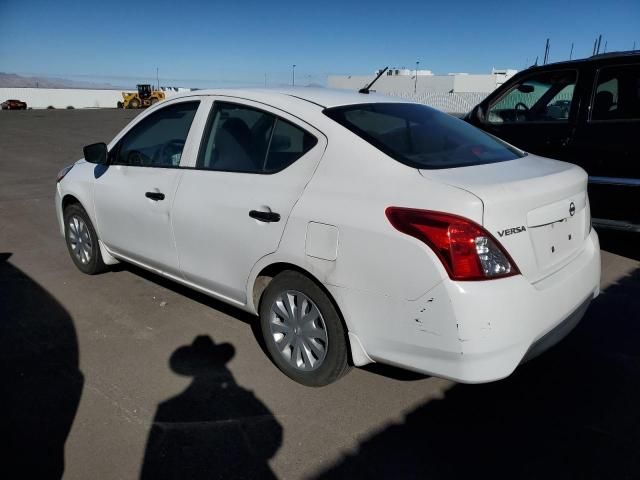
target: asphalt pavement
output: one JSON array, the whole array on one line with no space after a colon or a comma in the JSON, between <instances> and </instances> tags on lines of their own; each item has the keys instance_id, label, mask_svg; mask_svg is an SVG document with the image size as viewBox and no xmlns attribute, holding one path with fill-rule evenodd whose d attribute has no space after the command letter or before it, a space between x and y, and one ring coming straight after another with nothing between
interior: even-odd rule
<instances>
[{"instance_id":1,"label":"asphalt pavement","mask_svg":"<svg viewBox=\"0 0 640 480\"><path fill-rule=\"evenodd\" d=\"M86 276L73 267L56 222L53 200L56 171L81 157L83 144L109 140L138 113L120 110L35 110L0 112L0 451L6 459L0 464L3 478L129 479L138 478L463 478L640 478L640 237L600 232L603 249L602 291L575 332L547 353L519 368L509 379L485 385L464 385L381 366L356 369L333 385L319 389L300 386L278 372L263 352L252 316L135 267L121 265L102 275Z\"/></svg>"}]
</instances>

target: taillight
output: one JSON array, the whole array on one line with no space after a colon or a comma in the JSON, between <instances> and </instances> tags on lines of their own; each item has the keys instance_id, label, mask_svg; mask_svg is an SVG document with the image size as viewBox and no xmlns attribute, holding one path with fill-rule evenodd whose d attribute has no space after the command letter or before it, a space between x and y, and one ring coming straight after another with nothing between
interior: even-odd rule
<instances>
[{"instance_id":1,"label":"taillight","mask_svg":"<svg viewBox=\"0 0 640 480\"><path fill-rule=\"evenodd\" d=\"M463 217L439 212L399 207L388 207L385 212L390 223L399 231L416 238L429 246L441 260L451 279L456 280L483 280L506 277L519 274L518 268L505 250L499 244L484 228L472 221Z\"/></svg>"},{"instance_id":2,"label":"taillight","mask_svg":"<svg viewBox=\"0 0 640 480\"><path fill-rule=\"evenodd\" d=\"M75 164L70 164L72 165L69 165L60 170L57 175L56 182L60 182L72 168L74 165Z\"/></svg>"}]
</instances>

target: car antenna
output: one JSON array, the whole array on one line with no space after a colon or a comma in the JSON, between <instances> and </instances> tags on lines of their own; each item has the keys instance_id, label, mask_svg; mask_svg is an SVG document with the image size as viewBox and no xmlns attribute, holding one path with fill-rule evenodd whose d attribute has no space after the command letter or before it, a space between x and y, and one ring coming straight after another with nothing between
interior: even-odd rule
<instances>
[{"instance_id":1,"label":"car antenna","mask_svg":"<svg viewBox=\"0 0 640 480\"><path fill-rule=\"evenodd\" d=\"M364 94L368 94L370 93L370 89L377 80L387 71L389 67L387 66L379 72L375 79L367 85L359 90L358 93Z\"/></svg>"}]
</instances>

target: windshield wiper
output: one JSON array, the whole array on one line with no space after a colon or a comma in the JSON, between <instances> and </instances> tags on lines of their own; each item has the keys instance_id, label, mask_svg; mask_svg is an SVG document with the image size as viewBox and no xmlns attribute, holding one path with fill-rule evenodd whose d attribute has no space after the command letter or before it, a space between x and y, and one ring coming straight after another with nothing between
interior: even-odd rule
<instances>
[{"instance_id":1,"label":"windshield wiper","mask_svg":"<svg viewBox=\"0 0 640 480\"><path fill-rule=\"evenodd\" d=\"M364 94L368 94L370 93L370 89L377 80L387 71L389 67L387 66L379 72L375 79L367 85L359 90L358 93Z\"/></svg>"}]
</instances>

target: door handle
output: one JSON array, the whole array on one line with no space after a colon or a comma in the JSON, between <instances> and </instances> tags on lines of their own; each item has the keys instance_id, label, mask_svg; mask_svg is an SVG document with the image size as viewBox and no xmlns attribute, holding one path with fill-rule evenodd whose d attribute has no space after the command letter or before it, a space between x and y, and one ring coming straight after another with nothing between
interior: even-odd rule
<instances>
[{"instance_id":1,"label":"door handle","mask_svg":"<svg viewBox=\"0 0 640 480\"><path fill-rule=\"evenodd\" d=\"M250 217L263 222L277 222L281 219L280 214L273 212L268 212L262 211L252 210L248 213Z\"/></svg>"},{"instance_id":2,"label":"door handle","mask_svg":"<svg viewBox=\"0 0 640 480\"><path fill-rule=\"evenodd\" d=\"M145 195L145 197L155 201L164 200L165 196L163 193L159 192L146 192Z\"/></svg>"}]
</instances>

